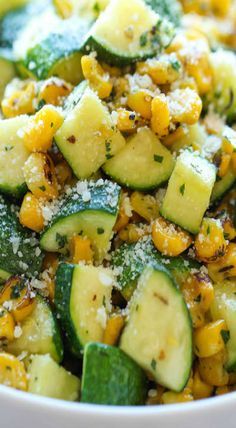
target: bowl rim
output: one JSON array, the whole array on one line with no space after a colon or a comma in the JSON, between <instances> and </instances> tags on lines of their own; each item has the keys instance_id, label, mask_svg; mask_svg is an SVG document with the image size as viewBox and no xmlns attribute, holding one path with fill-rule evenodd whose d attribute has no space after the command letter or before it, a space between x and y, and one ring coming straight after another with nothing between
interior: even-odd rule
<instances>
[{"instance_id":1,"label":"bowl rim","mask_svg":"<svg viewBox=\"0 0 236 428\"><path fill-rule=\"evenodd\" d=\"M162 416L166 417L174 414L177 416L189 415L200 412L208 412L217 407L218 411L220 407L228 407L236 403L236 392L233 392L222 395L185 403L177 404L171 404L166 406L162 405L140 406L117 406L89 404L90 403L71 402L63 400L34 395L30 393L16 390L12 388L0 385L0 402L2 398L7 399L12 402L18 402L18 405L25 407L25 406L36 407L54 412L55 410L59 413L69 412L70 414L87 417L102 416L109 416L109 415L121 417L144 416L142 417Z\"/></svg>"}]
</instances>

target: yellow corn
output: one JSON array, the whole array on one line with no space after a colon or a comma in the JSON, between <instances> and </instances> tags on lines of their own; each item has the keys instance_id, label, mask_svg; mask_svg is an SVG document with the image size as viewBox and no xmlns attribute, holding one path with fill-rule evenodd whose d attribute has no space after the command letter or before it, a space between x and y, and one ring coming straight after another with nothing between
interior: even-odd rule
<instances>
[{"instance_id":1,"label":"yellow corn","mask_svg":"<svg viewBox=\"0 0 236 428\"><path fill-rule=\"evenodd\" d=\"M224 236L224 230L220 220L216 220L211 218L204 218L199 233L196 237L195 242L195 246L197 257L201 260L205 262L213 262L217 260L222 257L225 253L227 248L228 242Z\"/></svg>"},{"instance_id":2,"label":"yellow corn","mask_svg":"<svg viewBox=\"0 0 236 428\"><path fill-rule=\"evenodd\" d=\"M210 63L209 56L209 52L202 52L202 54L194 61L188 61L186 65L186 70L189 75L189 76L193 77L196 83L200 95L203 95L210 91L213 83L213 72Z\"/></svg>"},{"instance_id":3,"label":"yellow corn","mask_svg":"<svg viewBox=\"0 0 236 428\"><path fill-rule=\"evenodd\" d=\"M206 325L195 330L193 335L194 341L194 350L196 355L200 358L204 358L213 356L219 352L224 349L225 345L222 335L222 331L227 331L227 326L224 320L219 320L214 322L206 324Z\"/></svg>"},{"instance_id":4,"label":"yellow corn","mask_svg":"<svg viewBox=\"0 0 236 428\"><path fill-rule=\"evenodd\" d=\"M36 232L39 232L43 230L44 226L44 218L42 213L42 209L39 201L32 193L28 192L24 197L20 210L19 217L20 223L24 226Z\"/></svg>"},{"instance_id":5,"label":"yellow corn","mask_svg":"<svg viewBox=\"0 0 236 428\"><path fill-rule=\"evenodd\" d=\"M151 126L152 130L159 136L162 137L168 134L168 130L170 123L170 116L169 109L167 101L167 99L164 94L157 96L152 100L151 110L152 108Z\"/></svg>"},{"instance_id":6,"label":"yellow corn","mask_svg":"<svg viewBox=\"0 0 236 428\"><path fill-rule=\"evenodd\" d=\"M156 85L164 85L172 83L179 78L181 70L181 64L175 56L164 55L157 59L149 59L145 62L137 63L136 69L139 74L143 75L148 74Z\"/></svg>"},{"instance_id":7,"label":"yellow corn","mask_svg":"<svg viewBox=\"0 0 236 428\"><path fill-rule=\"evenodd\" d=\"M150 195L145 195L141 193L136 191L137 192L132 193L130 201L131 201L131 204L134 211L147 221L150 222L156 218L158 217L159 211L159 207L156 198Z\"/></svg>"},{"instance_id":8,"label":"yellow corn","mask_svg":"<svg viewBox=\"0 0 236 428\"><path fill-rule=\"evenodd\" d=\"M187 88L185 89L177 89L170 93L167 98L171 119L174 123L184 123L189 125L193 125L199 120L202 108L202 103L201 99L197 93L193 90Z\"/></svg>"},{"instance_id":9,"label":"yellow corn","mask_svg":"<svg viewBox=\"0 0 236 428\"><path fill-rule=\"evenodd\" d=\"M73 4L71 0L54 0L54 3L58 12L63 19L67 19L71 17L73 13Z\"/></svg>"},{"instance_id":10,"label":"yellow corn","mask_svg":"<svg viewBox=\"0 0 236 428\"><path fill-rule=\"evenodd\" d=\"M114 89L115 97L118 101L121 97L126 97L129 92L129 84L128 80L124 77L120 77L116 79L114 83Z\"/></svg>"},{"instance_id":11,"label":"yellow corn","mask_svg":"<svg viewBox=\"0 0 236 428\"><path fill-rule=\"evenodd\" d=\"M152 113L151 107L152 103L152 97L148 91L143 89L136 92L131 93L128 95L127 104L129 108L139 114L145 119L151 119Z\"/></svg>"},{"instance_id":12,"label":"yellow corn","mask_svg":"<svg viewBox=\"0 0 236 428\"><path fill-rule=\"evenodd\" d=\"M9 310L11 314L16 322L21 322L26 318L32 313L35 306L35 300L36 299L32 298L30 289L27 285L22 282L22 278L16 276L9 279L2 288L0 294L0 304L4 304L4 302L11 301L11 307Z\"/></svg>"},{"instance_id":13,"label":"yellow corn","mask_svg":"<svg viewBox=\"0 0 236 428\"><path fill-rule=\"evenodd\" d=\"M24 176L27 185L30 191L38 198L42 198L48 200L58 197L58 186L53 163L51 159L47 154L41 153L32 153L29 157L25 163L23 168Z\"/></svg>"},{"instance_id":14,"label":"yellow corn","mask_svg":"<svg viewBox=\"0 0 236 428\"><path fill-rule=\"evenodd\" d=\"M227 215L222 218L222 224L224 231L224 235L226 239L230 241L235 239L236 235L236 230L233 224L233 222L229 215Z\"/></svg>"},{"instance_id":15,"label":"yellow corn","mask_svg":"<svg viewBox=\"0 0 236 428\"><path fill-rule=\"evenodd\" d=\"M39 90L38 98L38 102L44 101L47 104L52 104L50 105L58 106L62 105L64 97L68 96L72 90L72 86L68 83L61 79L53 77L45 81L41 86Z\"/></svg>"},{"instance_id":16,"label":"yellow corn","mask_svg":"<svg viewBox=\"0 0 236 428\"><path fill-rule=\"evenodd\" d=\"M91 242L88 238L80 236L74 236L71 241L72 251L72 262L76 264L80 262L92 263L93 259L93 252L91 246Z\"/></svg>"},{"instance_id":17,"label":"yellow corn","mask_svg":"<svg viewBox=\"0 0 236 428\"><path fill-rule=\"evenodd\" d=\"M228 393L232 391L231 390L229 386L221 386L217 388L216 387L215 394L215 395L220 396L218 395L223 395Z\"/></svg>"},{"instance_id":18,"label":"yellow corn","mask_svg":"<svg viewBox=\"0 0 236 428\"><path fill-rule=\"evenodd\" d=\"M182 392L178 393L170 391L164 392L161 398L161 403L164 404L168 404L183 403L193 401L193 396L192 392L193 388L193 380L191 376L188 382L188 383Z\"/></svg>"},{"instance_id":19,"label":"yellow corn","mask_svg":"<svg viewBox=\"0 0 236 428\"><path fill-rule=\"evenodd\" d=\"M14 339L14 335L15 323L12 315L6 310L2 307L0 307L0 339L6 339L9 341L13 341Z\"/></svg>"},{"instance_id":20,"label":"yellow corn","mask_svg":"<svg viewBox=\"0 0 236 428\"><path fill-rule=\"evenodd\" d=\"M112 77L117 77L117 78L121 76L122 72L123 71L119 68L115 66L112 66L106 63L102 63L102 67L104 71L110 75Z\"/></svg>"},{"instance_id":21,"label":"yellow corn","mask_svg":"<svg viewBox=\"0 0 236 428\"><path fill-rule=\"evenodd\" d=\"M26 391L27 389L27 375L25 369L24 364L20 361L14 356L6 353L0 353L0 384L11 387L21 390Z\"/></svg>"},{"instance_id":22,"label":"yellow corn","mask_svg":"<svg viewBox=\"0 0 236 428\"><path fill-rule=\"evenodd\" d=\"M119 231L127 226L132 215L131 205L130 204L130 200L126 193L122 192L120 205L119 212L114 228L113 228L115 232L119 232Z\"/></svg>"},{"instance_id":23,"label":"yellow corn","mask_svg":"<svg viewBox=\"0 0 236 428\"><path fill-rule=\"evenodd\" d=\"M222 178L225 176L229 169L231 160L231 155L226 153L223 153L221 157L221 160L220 165L218 171L218 176Z\"/></svg>"},{"instance_id":24,"label":"yellow corn","mask_svg":"<svg viewBox=\"0 0 236 428\"><path fill-rule=\"evenodd\" d=\"M212 12L216 15L220 17L224 17L229 13L232 2L232 0L226 0L222 2L223 1L215 0L210 0Z\"/></svg>"},{"instance_id":25,"label":"yellow corn","mask_svg":"<svg viewBox=\"0 0 236 428\"><path fill-rule=\"evenodd\" d=\"M117 111L118 114L117 119L117 128L122 132L135 132L135 131L137 128L139 121L139 117L136 113L123 108L119 108Z\"/></svg>"},{"instance_id":26,"label":"yellow corn","mask_svg":"<svg viewBox=\"0 0 236 428\"><path fill-rule=\"evenodd\" d=\"M46 152L52 146L53 137L62 124L64 119L62 114L54 107L49 105L45 105L34 117L31 118L30 123L26 125L26 127L21 130L25 146L30 152L44 151Z\"/></svg>"},{"instance_id":27,"label":"yellow corn","mask_svg":"<svg viewBox=\"0 0 236 428\"><path fill-rule=\"evenodd\" d=\"M232 155L232 154L234 151L234 145L231 139L223 137L222 142L222 143L221 147L223 152L227 154Z\"/></svg>"},{"instance_id":28,"label":"yellow corn","mask_svg":"<svg viewBox=\"0 0 236 428\"><path fill-rule=\"evenodd\" d=\"M25 89L17 91L8 98L4 98L1 105L2 111L5 118L11 118L23 114L33 114L35 111L34 100L36 96L36 86L34 82L30 82Z\"/></svg>"},{"instance_id":29,"label":"yellow corn","mask_svg":"<svg viewBox=\"0 0 236 428\"><path fill-rule=\"evenodd\" d=\"M213 281L218 282L223 281L223 280L228 278L235 277L236 275L236 244L234 243L230 243L227 248L225 255L221 258L217 262L208 264L208 269L209 275L212 279Z\"/></svg>"},{"instance_id":30,"label":"yellow corn","mask_svg":"<svg viewBox=\"0 0 236 428\"><path fill-rule=\"evenodd\" d=\"M146 405L154 405L161 404L162 402L162 396L165 390L165 388L159 385L157 385L156 390L154 394L148 394L148 398L146 402Z\"/></svg>"},{"instance_id":31,"label":"yellow corn","mask_svg":"<svg viewBox=\"0 0 236 428\"><path fill-rule=\"evenodd\" d=\"M199 373L198 368L196 368L194 372L193 381L193 396L195 400L207 398L211 396L213 392L213 386L208 384L202 380Z\"/></svg>"},{"instance_id":32,"label":"yellow corn","mask_svg":"<svg viewBox=\"0 0 236 428\"><path fill-rule=\"evenodd\" d=\"M104 332L103 343L107 344L108 345L116 345L120 336L122 329L124 326L124 317L118 314L117 315L111 316L107 322L106 328Z\"/></svg>"},{"instance_id":33,"label":"yellow corn","mask_svg":"<svg viewBox=\"0 0 236 428\"><path fill-rule=\"evenodd\" d=\"M153 224L152 231L152 238L155 246L162 254L173 257L177 256L186 250L192 243L192 239L190 235L175 225L167 221L163 218L159 217Z\"/></svg>"},{"instance_id":34,"label":"yellow corn","mask_svg":"<svg viewBox=\"0 0 236 428\"><path fill-rule=\"evenodd\" d=\"M176 130L172 132L163 139L165 140L162 141L165 146L169 148L180 139L184 137L185 135L185 131L183 126L179 126Z\"/></svg>"},{"instance_id":35,"label":"yellow corn","mask_svg":"<svg viewBox=\"0 0 236 428\"><path fill-rule=\"evenodd\" d=\"M108 73L106 73L98 62L92 55L86 55L82 57L81 62L82 69L84 76L89 82L90 86L98 93L99 98L103 99L109 97L111 93L112 89L112 83L110 82L110 78Z\"/></svg>"},{"instance_id":36,"label":"yellow corn","mask_svg":"<svg viewBox=\"0 0 236 428\"><path fill-rule=\"evenodd\" d=\"M55 292L55 277L57 268L59 263L58 256L56 253L47 253L43 261L43 270L46 270L47 274L48 274L45 281L46 281L48 292L48 294L50 302L54 302Z\"/></svg>"},{"instance_id":37,"label":"yellow corn","mask_svg":"<svg viewBox=\"0 0 236 428\"><path fill-rule=\"evenodd\" d=\"M229 375L223 366L226 362L227 357L225 351L222 351L217 354L213 356L207 358L203 358L199 359L199 372L201 377L203 381L210 385L215 386L224 386L228 384L229 379Z\"/></svg>"},{"instance_id":38,"label":"yellow corn","mask_svg":"<svg viewBox=\"0 0 236 428\"><path fill-rule=\"evenodd\" d=\"M55 166L55 170L58 182L62 187L72 179L72 171L68 164L64 159Z\"/></svg>"},{"instance_id":39,"label":"yellow corn","mask_svg":"<svg viewBox=\"0 0 236 428\"><path fill-rule=\"evenodd\" d=\"M141 238L149 234L149 230L148 229L143 227L139 227L138 225L131 223L124 228L119 231L119 238L124 241L129 243L133 243L138 241Z\"/></svg>"}]
</instances>

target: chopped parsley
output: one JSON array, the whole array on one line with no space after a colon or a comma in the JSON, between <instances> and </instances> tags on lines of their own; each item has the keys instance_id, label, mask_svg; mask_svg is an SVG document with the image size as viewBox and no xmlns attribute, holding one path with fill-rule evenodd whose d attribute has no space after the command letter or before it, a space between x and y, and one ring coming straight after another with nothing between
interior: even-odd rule
<instances>
[{"instance_id":1,"label":"chopped parsley","mask_svg":"<svg viewBox=\"0 0 236 428\"><path fill-rule=\"evenodd\" d=\"M11 291L10 298L12 299L16 299L20 297L21 296L21 292L25 287L25 285L23 281L21 281L15 285L11 287Z\"/></svg>"},{"instance_id":2,"label":"chopped parsley","mask_svg":"<svg viewBox=\"0 0 236 428\"><path fill-rule=\"evenodd\" d=\"M185 191L185 184L182 184L179 189L180 192L182 196L184 195Z\"/></svg>"},{"instance_id":3,"label":"chopped parsley","mask_svg":"<svg viewBox=\"0 0 236 428\"><path fill-rule=\"evenodd\" d=\"M154 156L154 161L160 163L164 162L163 161L163 156L162 156L155 154L154 154L153 158Z\"/></svg>"},{"instance_id":4,"label":"chopped parsley","mask_svg":"<svg viewBox=\"0 0 236 428\"><path fill-rule=\"evenodd\" d=\"M10 151L15 147L13 146L5 146L4 148L6 152Z\"/></svg>"},{"instance_id":5,"label":"chopped parsley","mask_svg":"<svg viewBox=\"0 0 236 428\"><path fill-rule=\"evenodd\" d=\"M100 13L100 7L98 2L96 2L93 7L94 12L98 14Z\"/></svg>"},{"instance_id":6,"label":"chopped parsley","mask_svg":"<svg viewBox=\"0 0 236 428\"><path fill-rule=\"evenodd\" d=\"M221 333L220 331L223 340L226 345L230 339L230 331L228 330L221 330Z\"/></svg>"},{"instance_id":7,"label":"chopped parsley","mask_svg":"<svg viewBox=\"0 0 236 428\"><path fill-rule=\"evenodd\" d=\"M97 230L97 234L100 235L104 234L104 229L102 227L98 227Z\"/></svg>"},{"instance_id":8,"label":"chopped parsley","mask_svg":"<svg viewBox=\"0 0 236 428\"><path fill-rule=\"evenodd\" d=\"M175 71L179 71L179 70L181 66L180 62L177 60L172 59L171 61L171 65L172 67Z\"/></svg>"},{"instance_id":9,"label":"chopped parsley","mask_svg":"<svg viewBox=\"0 0 236 428\"><path fill-rule=\"evenodd\" d=\"M210 233L210 226L208 224L207 231L207 235L211 234Z\"/></svg>"},{"instance_id":10,"label":"chopped parsley","mask_svg":"<svg viewBox=\"0 0 236 428\"><path fill-rule=\"evenodd\" d=\"M148 39L148 33L146 32L144 33L140 36L140 47L143 47L147 45Z\"/></svg>"},{"instance_id":11,"label":"chopped parsley","mask_svg":"<svg viewBox=\"0 0 236 428\"><path fill-rule=\"evenodd\" d=\"M155 372L156 368L156 365L157 363L155 359L152 359L151 363L151 367Z\"/></svg>"},{"instance_id":12,"label":"chopped parsley","mask_svg":"<svg viewBox=\"0 0 236 428\"><path fill-rule=\"evenodd\" d=\"M58 244L59 249L60 249L64 248L67 243L68 243L67 236L65 235L61 235L58 233L56 233L56 241Z\"/></svg>"},{"instance_id":13,"label":"chopped parsley","mask_svg":"<svg viewBox=\"0 0 236 428\"><path fill-rule=\"evenodd\" d=\"M111 143L108 139L107 141L105 141L106 157L107 160L111 159L113 156L110 152L111 152Z\"/></svg>"},{"instance_id":14,"label":"chopped parsley","mask_svg":"<svg viewBox=\"0 0 236 428\"><path fill-rule=\"evenodd\" d=\"M45 192L46 188L44 185L40 186L39 189L44 192Z\"/></svg>"},{"instance_id":15,"label":"chopped parsley","mask_svg":"<svg viewBox=\"0 0 236 428\"><path fill-rule=\"evenodd\" d=\"M43 99L42 98L39 102L37 107L37 111L41 110L42 108L42 106L43 108L45 104L46 106L46 101Z\"/></svg>"}]
</instances>

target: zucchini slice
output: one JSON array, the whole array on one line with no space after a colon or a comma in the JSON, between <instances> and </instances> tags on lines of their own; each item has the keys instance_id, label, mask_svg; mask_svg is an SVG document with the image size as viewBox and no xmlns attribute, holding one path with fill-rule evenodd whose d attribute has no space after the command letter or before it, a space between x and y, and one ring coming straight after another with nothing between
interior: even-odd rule
<instances>
[{"instance_id":1,"label":"zucchini slice","mask_svg":"<svg viewBox=\"0 0 236 428\"><path fill-rule=\"evenodd\" d=\"M211 201L214 202L222 198L228 190L230 190L233 186L236 180L235 174L231 165L228 171L224 177L218 180L216 180L215 185L214 185L211 197Z\"/></svg>"},{"instance_id":2,"label":"zucchini slice","mask_svg":"<svg viewBox=\"0 0 236 428\"><path fill-rule=\"evenodd\" d=\"M22 335L7 345L7 351L18 356L24 351L26 351L30 354L50 354L53 359L57 362L61 362L63 357L63 346L59 328L58 327L57 321L49 305L42 297L38 296L36 301L36 305L31 315L30 315L21 323Z\"/></svg>"},{"instance_id":3,"label":"zucchini slice","mask_svg":"<svg viewBox=\"0 0 236 428\"><path fill-rule=\"evenodd\" d=\"M234 281L226 281L221 282L214 285L214 299L213 303L211 307L211 313L213 320L224 319L226 322L229 331L226 337L227 337L226 345L228 353L228 360L226 365L227 371L236 371L236 285Z\"/></svg>"},{"instance_id":4,"label":"zucchini slice","mask_svg":"<svg viewBox=\"0 0 236 428\"><path fill-rule=\"evenodd\" d=\"M107 161L103 167L104 172L120 184L132 189L142 190L144 191L154 189L169 179L174 167L174 158L168 149L162 145L155 134L149 128L141 128L135 135L130 137L125 147L115 156L111 159Z\"/></svg>"},{"instance_id":5,"label":"zucchini slice","mask_svg":"<svg viewBox=\"0 0 236 428\"><path fill-rule=\"evenodd\" d=\"M94 343L90 343L85 346L82 380L81 402L110 405L139 405L144 404L147 390L145 374L137 364L118 348L102 344Z\"/></svg>"},{"instance_id":6,"label":"zucchini slice","mask_svg":"<svg viewBox=\"0 0 236 428\"><path fill-rule=\"evenodd\" d=\"M107 62L121 66L150 57L154 56L170 44L174 34L173 26L168 21L164 20L147 6L143 0L111 0L105 11L101 14L93 26L89 34L83 51L96 51L99 58Z\"/></svg>"},{"instance_id":7,"label":"zucchini slice","mask_svg":"<svg viewBox=\"0 0 236 428\"><path fill-rule=\"evenodd\" d=\"M4 52L2 52L0 47L0 71L1 69L0 78L0 101L2 100L6 85L15 77L16 73L15 66L13 62L5 56Z\"/></svg>"},{"instance_id":8,"label":"zucchini slice","mask_svg":"<svg viewBox=\"0 0 236 428\"><path fill-rule=\"evenodd\" d=\"M108 312L111 308L111 295L113 279L109 270L99 267L67 264L61 263L57 271L56 280L55 303L57 312L71 351L77 356L81 356L85 344L91 341L98 342L102 342Z\"/></svg>"},{"instance_id":9,"label":"zucchini slice","mask_svg":"<svg viewBox=\"0 0 236 428\"><path fill-rule=\"evenodd\" d=\"M169 181L167 191L164 198L161 210L161 213L164 217L182 227L193 234L197 234L200 228L203 216L209 205L211 195L216 178L216 170L213 164L212 164L194 152L185 149L178 158L173 172Z\"/></svg>"},{"instance_id":10,"label":"zucchini slice","mask_svg":"<svg viewBox=\"0 0 236 428\"><path fill-rule=\"evenodd\" d=\"M39 395L54 398L66 400L71 401L77 401L79 398L80 380L62 367L61 367L48 355L36 355L32 357L32 361L27 371L29 377L28 392Z\"/></svg>"},{"instance_id":11,"label":"zucchini slice","mask_svg":"<svg viewBox=\"0 0 236 428\"><path fill-rule=\"evenodd\" d=\"M48 251L65 253L68 248L70 239L73 235L78 234L88 237L91 241L96 260L101 263L109 248L112 232L118 213L119 208L120 188L117 184L105 180L99 180L96 182L78 182L71 192L66 198L61 200L51 221L42 235L40 242L42 248Z\"/></svg>"},{"instance_id":12,"label":"zucchini slice","mask_svg":"<svg viewBox=\"0 0 236 428\"><path fill-rule=\"evenodd\" d=\"M30 153L25 147L23 141L19 135L19 130L27 124L29 120L29 116L23 115L10 119L0 120L0 191L8 195L11 195L15 197L20 197L27 191L27 187L25 183L23 172L23 167Z\"/></svg>"},{"instance_id":13,"label":"zucchini slice","mask_svg":"<svg viewBox=\"0 0 236 428\"><path fill-rule=\"evenodd\" d=\"M164 17L171 21L176 26L180 25L180 23L182 15L182 9L178 0L145 0L145 3L148 5L157 13L162 17Z\"/></svg>"},{"instance_id":14,"label":"zucchini slice","mask_svg":"<svg viewBox=\"0 0 236 428\"><path fill-rule=\"evenodd\" d=\"M11 205L0 195L0 249L1 247L0 256L0 276L3 280L7 273L12 275L19 274L23 274L27 276L37 276L41 268L43 255L39 247L39 243L34 234L23 228L20 224L18 218L18 210L15 206Z\"/></svg>"},{"instance_id":15,"label":"zucchini slice","mask_svg":"<svg viewBox=\"0 0 236 428\"><path fill-rule=\"evenodd\" d=\"M114 156L117 152L125 146L125 140L119 131L114 127L111 116L107 108L90 88L86 88L79 101L72 111L69 112L62 126L56 134L55 139L57 145L72 168L75 175L79 178L88 178L100 168L109 158Z\"/></svg>"},{"instance_id":16,"label":"zucchini slice","mask_svg":"<svg viewBox=\"0 0 236 428\"><path fill-rule=\"evenodd\" d=\"M129 313L127 324L122 334L120 345L121 349L133 359L145 370L149 372L158 383L174 391L178 392L182 391L188 380L191 371L192 363L192 326L190 316L182 295L178 289L174 280L168 272L163 266L159 265L155 267L147 267L139 279L137 289L130 302Z\"/></svg>"}]
</instances>

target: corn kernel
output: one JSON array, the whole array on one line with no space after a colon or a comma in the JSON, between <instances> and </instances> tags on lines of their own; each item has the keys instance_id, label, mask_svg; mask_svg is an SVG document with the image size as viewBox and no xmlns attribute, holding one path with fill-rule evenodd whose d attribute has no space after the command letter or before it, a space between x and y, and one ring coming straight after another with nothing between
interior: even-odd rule
<instances>
[{"instance_id":1,"label":"corn kernel","mask_svg":"<svg viewBox=\"0 0 236 428\"><path fill-rule=\"evenodd\" d=\"M41 85L38 96L38 100L39 104L42 100L47 104L50 104L55 106L59 106L62 105L64 97L68 96L72 90L72 86L68 83L61 79L53 77L47 80Z\"/></svg>"},{"instance_id":2,"label":"corn kernel","mask_svg":"<svg viewBox=\"0 0 236 428\"><path fill-rule=\"evenodd\" d=\"M0 384L18 389L23 391L27 391L27 375L25 369L24 364L20 361L14 356L6 353L0 353Z\"/></svg>"},{"instance_id":3,"label":"corn kernel","mask_svg":"<svg viewBox=\"0 0 236 428\"><path fill-rule=\"evenodd\" d=\"M208 264L208 269L209 275L212 279L213 281L218 282L222 281L225 279L231 278L236 276L236 244L234 243L230 243L227 248L225 255L218 260L217 262Z\"/></svg>"},{"instance_id":4,"label":"corn kernel","mask_svg":"<svg viewBox=\"0 0 236 428\"><path fill-rule=\"evenodd\" d=\"M217 260L222 257L225 253L227 248L228 242L224 236L224 230L220 220L216 220L211 218L204 218L199 233L196 237L195 242L195 246L197 257L201 260L207 262L213 262Z\"/></svg>"},{"instance_id":5,"label":"corn kernel","mask_svg":"<svg viewBox=\"0 0 236 428\"><path fill-rule=\"evenodd\" d=\"M210 385L215 386L224 386L228 384L229 379L229 375L223 366L226 362L227 356L225 352L226 351L222 351L217 354L213 356L207 358L203 358L199 359L199 372L201 377L203 381Z\"/></svg>"},{"instance_id":6,"label":"corn kernel","mask_svg":"<svg viewBox=\"0 0 236 428\"><path fill-rule=\"evenodd\" d=\"M24 176L27 185L30 190L36 198L42 198L48 200L58 197L58 186L53 163L51 159L47 154L41 153L32 153L29 157L25 163L23 168Z\"/></svg>"},{"instance_id":7,"label":"corn kernel","mask_svg":"<svg viewBox=\"0 0 236 428\"><path fill-rule=\"evenodd\" d=\"M44 226L44 218L42 213L42 209L39 201L32 193L28 192L24 197L20 210L19 217L20 222L23 226L28 228L36 232L39 232L43 230Z\"/></svg>"},{"instance_id":8,"label":"corn kernel","mask_svg":"<svg viewBox=\"0 0 236 428\"><path fill-rule=\"evenodd\" d=\"M118 314L113 316L112 316L108 319L105 331L104 332L103 343L113 346L117 344L119 338L123 327L124 327L124 317Z\"/></svg>"},{"instance_id":9,"label":"corn kernel","mask_svg":"<svg viewBox=\"0 0 236 428\"><path fill-rule=\"evenodd\" d=\"M136 242L143 237L149 234L149 230L147 228L138 226L138 225L131 223L124 228L119 231L119 238L123 241L130 243L134 243Z\"/></svg>"},{"instance_id":10,"label":"corn kernel","mask_svg":"<svg viewBox=\"0 0 236 428\"><path fill-rule=\"evenodd\" d=\"M30 82L26 87L26 88L15 92L8 98L4 98L1 105L2 111L5 118L10 118L15 117L19 115L26 114L33 114L35 111L34 103L34 99L36 96L36 86L34 82Z\"/></svg>"},{"instance_id":11,"label":"corn kernel","mask_svg":"<svg viewBox=\"0 0 236 428\"><path fill-rule=\"evenodd\" d=\"M147 221L150 222L156 218L157 218L159 213L159 209L158 204L156 198L150 195L145 195L137 191L131 194L131 204L134 211Z\"/></svg>"},{"instance_id":12,"label":"corn kernel","mask_svg":"<svg viewBox=\"0 0 236 428\"><path fill-rule=\"evenodd\" d=\"M103 99L109 97L111 93L112 89L112 84L109 79L109 74L105 72L101 66L98 62L93 56L89 55L84 55L81 60L81 64L83 73L85 78L89 81L90 86L98 93L99 98Z\"/></svg>"},{"instance_id":13,"label":"corn kernel","mask_svg":"<svg viewBox=\"0 0 236 428\"><path fill-rule=\"evenodd\" d=\"M177 89L170 93L167 98L171 119L174 123L185 123L189 125L193 125L199 120L202 108L202 103L201 99L198 94L194 91L188 88L184 89Z\"/></svg>"},{"instance_id":14,"label":"corn kernel","mask_svg":"<svg viewBox=\"0 0 236 428\"><path fill-rule=\"evenodd\" d=\"M0 339L6 339L9 341L13 341L14 339L14 335L15 323L12 315L2 307L0 307Z\"/></svg>"},{"instance_id":15,"label":"corn kernel","mask_svg":"<svg viewBox=\"0 0 236 428\"><path fill-rule=\"evenodd\" d=\"M134 112L132 112L123 108L119 108L117 111L118 114L117 119L117 128L122 132L135 132L135 131L137 128L139 120L139 116Z\"/></svg>"},{"instance_id":16,"label":"corn kernel","mask_svg":"<svg viewBox=\"0 0 236 428\"><path fill-rule=\"evenodd\" d=\"M54 3L58 12L63 19L67 19L71 17L73 13L73 4L71 0L54 0Z\"/></svg>"},{"instance_id":17,"label":"corn kernel","mask_svg":"<svg viewBox=\"0 0 236 428\"><path fill-rule=\"evenodd\" d=\"M154 132L161 137L162 137L168 134L168 130L170 123L170 116L169 109L166 97L163 95L159 95L161 96L156 96L152 101L151 109L152 109L151 127L153 131Z\"/></svg>"},{"instance_id":18,"label":"corn kernel","mask_svg":"<svg viewBox=\"0 0 236 428\"><path fill-rule=\"evenodd\" d=\"M163 254L172 257L177 256L186 250L192 243L192 239L190 235L175 225L166 221L164 218L159 217L153 224L152 231L152 237L155 247Z\"/></svg>"},{"instance_id":19,"label":"corn kernel","mask_svg":"<svg viewBox=\"0 0 236 428\"><path fill-rule=\"evenodd\" d=\"M222 178L225 176L229 169L231 160L231 155L226 153L223 153L221 157L221 160L220 165L218 171L218 176Z\"/></svg>"},{"instance_id":20,"label":"corn kernel","mask_svg":"<svg viewBox=\"0 0 236 428\"><path fill-rule=\"evenodd\" d=\"M178 79L182 68L180 63L176 55L172 54L173 55L163 55L159 57L161 58L155 59L149 59L145 62L137 63L136 69L139 74L143 75L148 74L156 85L164 85L172 83Z\"/></svg>"},{"instance_id":21,"label":"corn kernel","mask_svg":"<svg viewBox=\"0 0 236 428\"><path fill-rule=\"evenodd\" d=\"M152 113L151 109L152 101L152 97L148 91L146 90L139 90L139 91L132 93L128 94L127 104L129 108L139 114L145 119L151 119Z\"/></svg>"},{"instance_id":22,"label":"corn kernel","mask_svg":"<svg viewBox=\"0 0 236 428\"><path fill-rule=\"evenodd\" d=\"M223 395L228 393L231 392L230 389L230 387L225 385L226 386L221 386L216 388L215 393L215 395L220 396L218 395Z\"/></svg>"},{"instance_id":23,"label":"corn kernel","mask_svg":"<svg viewBox=\"0 0 236 428\"><path fill-rule=\"evenodd\" d=\"M43 107L35 116L31 118L30 123L26 125L26 127L21 130L23 137L24 143L27 149L32 152L45 151L49 150L52 144L53 137L62 124L64 119L62 115L55 107L49 105Z\"/></svg>"},{"instance_id":24,"label":"corn kernel","mask_svg":"<svg viewBox=\"0 0 236 428\"><path fill-rule=\"evenodd\" d=\"M194 350L196 355L200 358L204 358L213 356L219 352L224 349L225 345L222 335L221 331L227 330L227 326L224 320L220 320L213 322L209 323L204 326L199 328L194 331Z\"/></svg>"},{"instance_id":25,"label":"corn kernel","mask_svg":"<svg viewBox=\"0 0 236 428\"><path fill-rule=\"evenodd\" d=\"M132 210L129 197L128 197L126 193L122 192L120 206L118 215L117 220L113 229L115 232L119 232L119 231L127 226L132 215Z\"/></svg>"},{"instance_id":26,"label":"corn kernel","mask_svg":"<svg viewBox=\"0 0 236 428\"><path fill-rule=\"evenodd\" d=\"M183 126L179 126L176 130L165 137L163 141L162 141L165 146L169 148L180 139L184 137L185 135L185 131Z\"/></svg>"},{"instance_id":27,"label":"corn kernel","mask_svg":"<svg viewBox=\"0 0 236 428\"><path fill-rule=\"evenodd\" d=\"M91 242L88 238L80 236L74 236L71 241L72 255L72 260L74 264L76 264L82 261L88 263L92 263L93 259L93 252L91 246Z\"/></svg>"},{"instance_id":28,"label":"corn kernel","mask_svg":"<svg viewBox=\"0 0 236 428\"><path fill-rule=\"evenodd\" d=\"M161 398L161 402L166 405L169 404L173 404L189 402L193 401L193 397L192 393L188 390L184 389L182 392L178 393L170 391L164 392Z\"/></svg>"},{"instance_id":29,"label":"corn kernel","mask_svg":"<svg viewBox=\"0 0 236 428\"><path fill-rule=\"evenodd\" d=\"M43 270L46 270L48 274L45 281L47 286L48 294L50 302L54 302L55 292L55 277L59 262L57 253L46 253L46 254L43 261Z\"/></svg>"},{"instance_id":30,"label":"corn kernel","mask_svg":"<svg viewBox=\"0 0 236 428\"><path fill-rule=\"evenodd\" d=\"M64 159L55 166L55 170L58 182L61 186L63 186L69 182L72 178L72 171L68 164Z\"/></svg>"},{"instance_id":31,"label":"corn kernel","mask_svg":"<svg viewBox=\"0 0 236 428\"><path fill-rule=\"evenodd\" d=\"M31 297L31 291L29 287L24 282L21 277L15 276L10 277L2 288L0 292L0 305L7 301L11 303L11 307L10 312L16 322L21 322L26 318L33 312L35 305L35 299Z\"/></svg>"},{"instance_id":32,"label":"corn kernel","mask_svg":"<svg viewBox=\"0 0 236 428\"><path fill-rule=\"evenodd\" d=\"M213 392L213 388L214 389L212 385L209 385L201 379L198 369L197 368L194 372L193 381L193 396L195 400L207 398L211 396Z\"/></svg>"}]
</instances>

